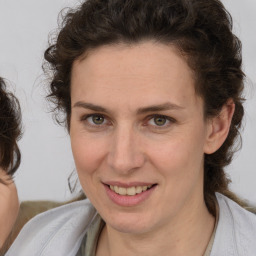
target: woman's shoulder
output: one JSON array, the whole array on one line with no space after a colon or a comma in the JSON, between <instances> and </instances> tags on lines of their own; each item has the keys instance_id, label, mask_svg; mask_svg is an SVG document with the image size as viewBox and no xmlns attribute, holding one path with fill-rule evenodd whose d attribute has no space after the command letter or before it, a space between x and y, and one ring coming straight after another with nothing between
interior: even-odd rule
<instances>
[{"instance_id":1,"label":"woman's shoulder","mask_svg":"<svg viewBox=\"0 0 256 256\"><path fill-rule=\"evenodd\" d=\"M75 255L75 251L79 249L80 244L88 227L96 215L96 211L88 199L84 199L84 200L72 202L55 208L40 214L35 217L26 224L13 244L6 254L7 256L18 255L22 256L33 255L43 256L44 255L52 255L56 256L67 255Z\"/></svg>"},{"instance_id":2,"label":"woman's shoulder","mask_svg":"<svg viewBox=\"0 0 256 256\"><path fill-rule=\"evenodd\" d=\"M256 215L242 207L232 200L222 194L216 193L219 209L219 220L217 228L213 247L212 251L211 256L215 256L219 255L226 256L250 256L255 255L256 249L255 239L256 235Z\"/></svg>"},{"instance_id":3,"label":"woman's shoulder","mask_svg":"<svg viewBox=\"0 0 256 256\"><path fill-rule=\"evenodd\" d=\"M248 221L256 222L256 208L248 204L241 200L238 200L239 203L220 193L216 193L216 196L220 210L220 214L225 215L222 217L227 216L229 216L236 219L236 222L245 222L244 224L248 223Z\"/></svg>"}]
</instances>

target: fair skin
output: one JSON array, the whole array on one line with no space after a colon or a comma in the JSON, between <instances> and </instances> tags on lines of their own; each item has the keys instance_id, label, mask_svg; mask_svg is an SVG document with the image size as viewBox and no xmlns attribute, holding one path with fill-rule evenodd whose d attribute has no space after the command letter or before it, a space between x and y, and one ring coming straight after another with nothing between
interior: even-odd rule
<instances>
[{"instance_id":1,"label":"fair skin","mask_svg":"<svg viewBox=\"0 0 256 256\"><path fill-rule=\"evenodd\" d=\"M185 61L174 47L148 41L129 46L124 44L104 46L91 51L73 63L71 82L71 105L70 138L77 170L81 184L85 193L106 223L99 239L96 255L103 256L132 255L148 256L163 255L188 256L203 255L214 228L214 217L208 212L203 195L203 159L205 153L211 154L218 149L226 138L234 109L232 102L223 109L222 114L212 120L204 119L202 98L196 94L193 73ZM147 190L142 192L143 185Z\"/></svg>"},{"instance_id":2,"label":"fair skin","mask_svg":"<svg viewBox=\"0 0 256 256\"><path fill-rule=\"evenodd\" d=\"M0 168L0 179L6 183L7 184L4 184L0 182L0 228L0 248L2 247L5 241L10 233L13 226L17 217L19 209L19 202L16 187L14 183L6 173Z\"/></svg>"}]
</instances>

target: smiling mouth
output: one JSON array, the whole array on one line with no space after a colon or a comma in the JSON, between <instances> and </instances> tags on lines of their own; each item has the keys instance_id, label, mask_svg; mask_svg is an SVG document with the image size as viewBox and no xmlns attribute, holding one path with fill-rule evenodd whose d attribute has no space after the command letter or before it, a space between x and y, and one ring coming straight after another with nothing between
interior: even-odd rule
<instances>
[{"instance_id":1,"label":"smiling mouth","mask_svg":"<svg viewBox=\"0 0 256 256\"><path fill-rule=\"evenodd\" d=\"M134 196L138 194L140 194L150 189L157 184L153 184L155 185L143 186L134 186L126 188L118 186L109 185L109 188L117 194L125 196Z\"/></svg>"}]
</instances>

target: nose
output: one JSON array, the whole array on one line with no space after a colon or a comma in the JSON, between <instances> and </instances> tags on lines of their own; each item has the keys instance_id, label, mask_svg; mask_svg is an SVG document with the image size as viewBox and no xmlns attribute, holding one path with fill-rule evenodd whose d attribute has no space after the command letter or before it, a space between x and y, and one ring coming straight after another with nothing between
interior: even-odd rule
<instances>
[{"instance_id":1,"label":"nose","mask_svg":"<svg viewBox=\"0 0 256 256\"><path fill-rule=\"evenodd\" d=\"M141 144L139 142L138 136L135 131L127 126L123 126L125 127L120 127L114 132L111 143L109 153L107 158L108 164L114 171L120 173L118 174L127 175L143 166L145 159Z\"/></svg>"}]
</instances>

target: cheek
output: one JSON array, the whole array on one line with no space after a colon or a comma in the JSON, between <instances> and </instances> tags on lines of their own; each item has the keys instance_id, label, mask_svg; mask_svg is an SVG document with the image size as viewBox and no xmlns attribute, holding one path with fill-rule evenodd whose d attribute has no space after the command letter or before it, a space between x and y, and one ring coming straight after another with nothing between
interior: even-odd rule
<instances>
[{"instance_id":1,"label":"cheek","mask_svg":"<svg viewBox=\"0 0 256 256\"><path fill-rule=\"evenodd\" d=\"M98 168L102 161L104 157L105 152L104 148L104 141L101 141L90 137L83 134L71 134L71 144L73 155L75 162L78 174L81 177L93 174L97 168Z\"/></svg>"},{"instance_id":2,"label":"cheek","mask_svg":"<svg viewBox=\"0 0 256 256\"><path fill-rule=\"evenodd\" d=\"M87 197L92 198L91 194L95 194L95 186L97 179L97 169L101 162L101 154L99 145L97 143L93 143L90 139L86 138L83 136L71 136L71 143L73 154L74 159L79 180L83 190Z\"/></svg>"},{"instance_id":3,"label":"cheek","mask_svg":"<svg viewBox=\"0 0 256 256\"><path fill-rule=\"evenodd\" d=\"M152 152L151 157L152 161L155 163L156 167L160 172L164 172L164 175L170 176L174 179L181 179L185 174L188 178L190 176L194 176L197 171L198 173L201 169L203 157L203 144L202 135L196 132L188 134L183 133L182 136L177 134L171 138L168 138L165 142L160 145L155 146Z\"/></svg>"}]
</instances>

